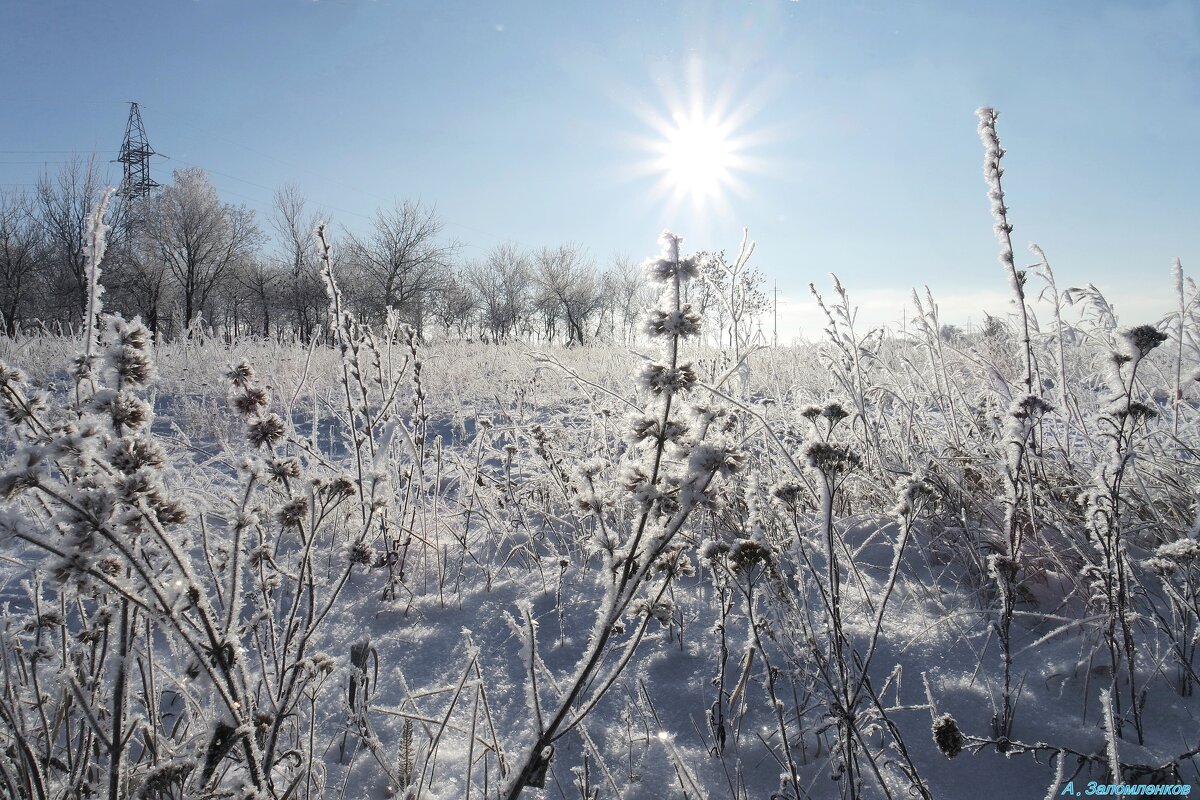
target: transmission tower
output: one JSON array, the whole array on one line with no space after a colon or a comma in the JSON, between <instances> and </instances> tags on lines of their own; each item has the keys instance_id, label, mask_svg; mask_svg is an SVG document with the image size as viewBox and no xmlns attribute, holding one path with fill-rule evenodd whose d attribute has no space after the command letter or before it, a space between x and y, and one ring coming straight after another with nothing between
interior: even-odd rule
<instances>
[{"instance_id":1,"label":"transmission tower","mask_svg":"<svg viewBox=\"0 0 1200 800\"><path fill-rule=\"evenodd\" d=\"M118 161L124 165L123 179L120 191L124 197L131 200L147 197L159 184L150 178L150 157L155 154L148 142L139 107L137 102L131 102L127 126Z\"/></svg>"}]
</instances>

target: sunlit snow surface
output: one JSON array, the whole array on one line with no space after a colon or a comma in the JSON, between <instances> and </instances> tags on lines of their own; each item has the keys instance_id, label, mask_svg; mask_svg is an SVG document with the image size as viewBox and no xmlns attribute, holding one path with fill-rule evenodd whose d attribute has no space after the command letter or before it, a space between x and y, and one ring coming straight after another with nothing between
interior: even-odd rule
<instances>
[{"instance_id":1,"label":"sunlit snow surface","mask_svg":"<svg viewBox=\"0 0 1200 800\"><path fill-rule=\"evenodd\" d=\"M493 744L497 740L509 765L534 732L521 610L527 603L536 624L540 703L549 708L582 650L609 578L599 566L588 523L566 512L581 454L615 462L624 450L625 401L639 403L629 378L639 359L617 348L561 350L555 355L590 384L529 358L520 347L439 343L422 349L430 451L412 525L427 546L407 549L404 580L383 600L387 568L356 571L313 648L339 664L320 711L317 738L330 796L385 797L394 789L377 759L395 764L405 718L413 720L425 776L424 798L465 797L468 752L474 760L472 796L494 796L501 783ZM713 516L697 522L685 557L693 572L677 579L669 625L652 624L630 665L578 730L557 742L544 797L577 797L586 753L589 783L604 797L768 797L780 787L779 732L766 693L761 652L752 665L720 755L709 724L720 650L717 597L710 572L695 553L701 541L730 536L729 521ZM999 655L990 625L990 587L963 553L987 551L988 536L953 512L919 526L904 557L872 668L872 684L935 798L999 797L1043 797L1055 776L1044 755L1006 758L989 747L948 760L932 745L930 698L969 734L988 736L999 695ZM222 374L226 364L248 358L301 438L328 458L348 460L337 415L336 355L319 349L309 364L305 348L253 343L225 347L216 343L168 346L160 355L154 430L168 446L179 491L207 504L230 491L236 467L220 455L227 444L241 448L240 421L229 412ZM1097 723L1098 689L1110 684L1106 657L1067 576L1048 561L1021 596L1014 638L1015 674L1021 684L1013 738L1103 754L1105 734ZM851 640L865 644L875 622L863 598L880 598L899 530L886 514L893 501L877 487L851 484L852 500L838 510L838 524L855 568L846 578L843 614ZM746 401L797 451L806 432L796 411L835 392L813 349L763 352L754 365ZM1200 701L1173 693L1174 668L1163 666L1161 675L1145 671L1147 745L1121 741L1122 760L1157 765L1198 744ZM839 796L825 723L800 678L783 695L804 791L815 798ZM376 758L352 732L344 741L351 644L368 640L375 649L380 673L370 692L368 718L381 748ZM923 422L907 432L923 448L945 434L931 426L948 412L921 395L916 372L895 380L913 394L911 407L894 401L886 416L899 430L913 414ZM72 343L42 339L3 355L32 371L31 381L61 395L69 382L54 366ZM28 609L31 551L9 546L0 565L0 598L11 617ZM788 643L764 586L756 614L766 621L771 668L801 676L813 666ZM787 605L819 601L795 540L780 540L778 587L791 594ZM738 682L751 644L743 601L735 600L726 622L726 692ZM747 476L767 486L787 477L765 456ZM883 769L894 796L908 796L896 769ZM716 377L729 367L711 354L698 370ZM428 746L443 719L449 720L431 759ZM1077 787L1104 777L1084 765ZM751 423L746 442L758 448L763 433ZM815 536L802 545L821 568ZM800 528L812 534L818 520L806 512ZM1181 777L1197 784L1194 763ZM806 709L803 726L796 723L796 706Z\"/></svg>"}]
</instances>

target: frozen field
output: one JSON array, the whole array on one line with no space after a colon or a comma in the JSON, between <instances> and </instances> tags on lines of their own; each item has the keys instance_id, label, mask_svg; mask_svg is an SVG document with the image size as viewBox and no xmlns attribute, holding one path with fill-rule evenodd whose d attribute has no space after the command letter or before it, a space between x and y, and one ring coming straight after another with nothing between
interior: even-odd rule
<instances>
[{"instance_id":1,"label":"frozen field","mask_svg":"<svg viewBox=\"0 0 1200 800\"><path fill-rule=\"evenodd\" d=\"M1033 330L1033 390L1022 385L1022 326L1015 316L969 336L943 330L928 308L904 337L854 329L849 300L834 286L827 340L803 347L750 349L739 370L731 354L688 344L688 312L675 295L688 267L668 254L655 267L665 284L643 355L605 346L539 352L523 346L416 342L403 327L369 334L348 321L338 333L345 348L199 339L154 347L139 327L108 319L90 372L72 365L79 339L4 339L2 395L10 422L0 594L5 602L0 784L13 797L64 797L103 791L118 758L122 797L515 797L517 793L566 798L997 797L1054 797L1065 783L1197 784L1200 549L1196 539L1196 288L1183 280L1181 317L1129 332L1092 296Z\"/></svg>"}]
</instances>

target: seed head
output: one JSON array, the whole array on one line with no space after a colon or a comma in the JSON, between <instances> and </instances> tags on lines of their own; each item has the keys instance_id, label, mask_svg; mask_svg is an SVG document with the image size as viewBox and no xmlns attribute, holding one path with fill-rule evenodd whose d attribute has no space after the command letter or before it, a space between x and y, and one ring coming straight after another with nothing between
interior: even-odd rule
<instances>
[{"instance_id":1,"label":"seed head","mask_svg":"<svg viewBox=\"0 0 1200 800\"><path fill-rule=\"evenodd\" d=\"M0 386L7 386L11 384L23 384L25 381L25 375L18 369L10 367L6 364L0 363Z\"/></svg>"},{"instance_id":2,"label":"seed head","mask_svg":"<svg viewBox=\"0 0 1200 800\"><path fill-rule=\"evenodd\" d=\"M167 455L153 439L122 437L113 441L108 448L108 462L126 474L135 472L144 467L151 467L158 468L167 463Z\"/></svg>"},{"instance_id":3,"label":"seed head","mask_svg":"<svg viewBox=\"0 0 1200 800\"><path fill-rule=\"evenodd\" d=\"M1046 402L1041 398L1035 395L1026 395L1012 405L1009 412L1013 417L1020 420L1031 419L1037 419L1053 410L1053 406Z\"/></svg>"},{"instance_id":4,"label":"seed head","mask_svg":"<svg viewBox=\"0 0 1200 800\"><path fill-rule=\"evenodd\" d=\"M760 564L767 566L771 564L773 557L773 552L770 547L754 539L739 539L734 543L729 552L729 562L732 569L736 572L743 574L749 573L755 566Z\"/></svg>"},{"instance_id":5,"label":"seed head","mask_svg":"<svg viewBox=\"0 0 1200 800\"><path fill-rule=\"evenodd\" d=\"M349 478L345 476L339 476L323 487L322 490L326 495L332 499L342 499L355 495L355 483Z\"/></svg>"},{"instance_id":6,"label":"seed head","mask_svg":"<svg viewBox=\"0 0 1200 800\"><path fill-rule=\"evenodd\" d=\"M770 489L771 495L777 502L782 504L786 507L794 507L800 502L800 498L804 488L800 483L793 481L782 481Z\"/></svg>"},{"instance_id":7,"label":"seed head","mask_svg":"<svg viewBox=\"0 0 1200 800\"><path fill-rule=\"evenodd\" d=\"M79 354L73 359L72 364L71 373L74 378L79 381L86 380L93 377L94 373L94 367L96 359L96 355Z\"/></svg>"},{"instance_id":8,"label":"seed head","mask_svg":"<svg viewBox=\"0 0 1200 800\"><path fill-rule=\"evenodd\" d=\"M300 528L307 514L308 506L306 498L299 496L293 496L288 502L284 503L277 513L277 518L282 528Z\"/></svg>"},{"instance_id":9,"label":"seed head","mask_svg":"<svg viewBox=\"0 0 1200 800\"><path fill-rule=\"evenodd\" d=\"M148 330L138 319L128 321L116 316L106 316L108 346L105 356L106 365L116 376L121 386L134 388L147 385L155 375L151 353L152 338Z\"/></svg>"},{"instance_id":10,"label":"seed head","mask_svg":"<svg viewBox=\"0 0 1200 800\"><path fill-rule=\"evenodd\" d=\"M657 259L649 260L644 266L645 271L651 280L661 283L667 283L678 277L682 283L699 276L698 264L695 258L684 259L680 257L680 245L683 240L669 231L665 231L660 238L663 249L661 256Z\"/></svg>"},{"instance_id":11,"label":"seed head","mask_svg":"<svg viewBox=\"0 0 1200 800\"><path fill-rule=\"evenodd\" d=\"M953 717L949 713L939 716L933 723L932 730L934 741L938 748L946 757L951 759L958 755L963 750L966 740Z\"/></svg>"},{"instance_id":12,"label":"seed head","mask_svg":"<svg viewBox=\"0 0 1200 800\"><path fill-rule=\"evenodd\" d=\"M283 420L277 415L273 413L265 417L259 417L251 421L248 428L248 441L257 448L265 446L272 446L283 438L286 430Z\"/></svg>"},{"instance_id":13,"label":"seed head","mask_svg":"<svg viewBox=\"0 0 1200 800\"><path fill-rule=\"evenodd\" d=\"M896 485L897 502L891 513L902 522L907 519L918 514L930 502L935 498L935 494L931 486L918 475L902 478Z\"/></svg>"},{"instance_id":14,"label":"seed head","mask_svg":"<svg viewBox=\"0 0 1200 800\"><path fill-rule=\"evenodd\" d=\"M241 388L247 387L254 377L253 369L245 360L234 366L233 366L226 372L226 376L236 388Z\"/></svg>"},{"instance_id":15,"label":"seed head","mask_svg":"<svg viewBox=\"0 0 1200 800\"><path fill-rule=\"evenodd\" d=\"M690 362L673 369L665 365L657 363L650 363L643 368L640 377L642 386L656 395L671 395L690 390L697 380L696 372Z\"/></svg>"},{"instance_id":16,"label":"seed head","mask_svg":"<svg viewBox=\"0 0 1200 800\"><path fill-rule=\"evenodd\" d=\"M858 468L861 464L861 458L846 445L836 444L820 441L814 441L807 444L803 451L803 456L809 467L832 479L845 472Z\"/></svg>"},{"instance_id":17,"label":"seed head","mask_svg":"<svg viewBox=\"0 0 1200 800\"><path fill-rule=\"evenodd\" d=\"M261 409L266 407L269 401L269 395L265 390L259 387L247 386L233 398L235 407L242 415L250 416L256 413Z\"/></svg>"},{"instance_id":18,"label":"seed head","mask_svg":"<svg viewBox=\"0 0 1200 800\"><path fill-rule=\"evenodd\" d=\"M267 471L273 481L283 482L284 480L298 478L301 471L301 467L299 461L294 458L272 458L267 465Z\"/></svg>"},{"instance_id":19,"label":"seed head","mask_svg":"<svg viewBox=\"0 0 1200 800\"><path fill-rule=\"evenodd\" d=\"M810 421L814 421L821 416L823 410L821 406L811 404L802 408L798 413L801 417Z\"/></svg>"},{"instance_id":20,"label":"seed head","mask_svg":"<svg viewBox=\"0 0 1200 800\"><path fill-rule=\"evenodd\" d=\"M1137 358L1141 358L1164 342L1168 338L1167 334L1160 331L1151 325L1140 325L1121 332L1133 355Z\"/></svg>"},{"instance_id":21,"label":"seed head","mask_svg":"<svg viewBox=\"0 0 1200 800\"><path fill-rule=\"evenodd\" d=\"M707 476L715 474L719 474L726 477L739 471L745 459L745 454L731 447L707 442L696 444L689 456L688 463L689 473L694 476Z\"/></svg>"},{"instance_id":22,"label":"seed head","mask_svg":"<svg viewBox=\"0 0 1200 800\"><path fill-rule=\"evenodd\" d=\"M124 391L116 392L102 390L96 394L93 400L93 406L98 412L108 414L112 421L114 427L125 427L135 430L140 429L150 419L151 411L149 404L132 393Z\"/></svg>"},{"instance_id":23,"label":"seed head","mask_svg":"<svg viewBox=\"0 0 1200 800\"><path fill-rule=\"evenodd\" d=\"M700 332L701 317L688 304L684 304L678 310L657 308L650 311L644 324L644 330L649 337L656 338L668 338L672 337L687 338L698 336Z\"/></svg>"},{"instance_id":24,"label":"seed head","mask_svg":"<svg viewBox=\"0 0 1200 800\"><path fill-rule=\"evenodd\" d=\"M351 544L347 554L348 560L351 564L369 567L375 562L376 558L375 550L370 544L364 540L358 540Z\"/></svg>"},{"instance_id":25,"label":"seed head","mask_svg":"<svg viewBox=\"0 0 1200 800\"><path fill-rule=\"evenodd\" d=\"M158 496L151 506L158 520L165 525L180 524L186 521L189 514L181 501Z\"/></svg>"},{"instance_id":26,"label":"seed head","mask_svg":"<svg viewBox=\"0 0 1200 800\"><path fill-rule=\"evenodd\" d=\"M630 421L630 432L627 437L628 441L633 444L649 439L657 441L661 434L663 441L677 443L681 441L688 431L688 426L675 420L668 420L665 427L661 425L661 420L651 416L635 415Z\"/></svg>"},{"instance_id":27,"label":"seed head","mask_svg":"<svg viewBox=\"0 0 1200 800\"><path fill-rule=\"evenodd\" d=\"M842 405L836 402L830 402L821 409L820 415L829 420L831 424L835 424L847 418L849 414Z\"/></svg>"}]
</instances>

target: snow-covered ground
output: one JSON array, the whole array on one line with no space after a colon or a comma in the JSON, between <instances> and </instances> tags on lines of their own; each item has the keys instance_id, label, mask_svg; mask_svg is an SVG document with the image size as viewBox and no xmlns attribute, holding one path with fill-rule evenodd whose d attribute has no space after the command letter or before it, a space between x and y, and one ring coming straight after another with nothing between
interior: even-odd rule
<instances>
[{"instance_id":1,"label":"snow-covered ground","mask_svg":"<svg viewBox=\"0 0 1200 800\"><path fill-rule=\"evenodd\" d=\"M1019 416L1019 344L1014 328L970 339L864 337L754 352L739 377L728 354L683 347L696 375L671 410L640 371L654 359L603 346L536 354L523 346L359 340L345 361L334 348L210 341L140 348L109 328L94 387L71 376L71 339L4 340L3 393L10 424L0 591L3 672L0 795L56 798L108 790L113 751L122 751L119 797L252 796L332 797L513 797L596 798L1057 797L1068 779L1082 796L1089 782L1200 786L1200 701L1195 693L1200 561L1194 524L1198 419L1190 383L1174 405L1175 340L1141 359L1121 417L1105 381L1111 354L1134 347L1113 328L1048 326L1035 336L1046 412ZM120 377L128 347L153 357L159 376L144 386ZM148 401L154 419L119 421L104 388ZM153 442L162 457L121 462L121 441ZM1124 606L1110 606L1104 565L1120 564ZM1009 654L1011 729L1003 725L1005 643ZM562 708L551 754L534 746ZM623 605L621 589L660 543ZM1122 477L1108 506L1115 446Z\"/></svg>"}]
</instances>

